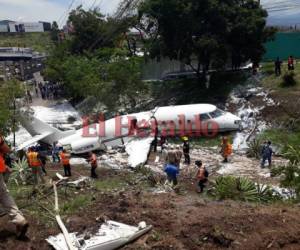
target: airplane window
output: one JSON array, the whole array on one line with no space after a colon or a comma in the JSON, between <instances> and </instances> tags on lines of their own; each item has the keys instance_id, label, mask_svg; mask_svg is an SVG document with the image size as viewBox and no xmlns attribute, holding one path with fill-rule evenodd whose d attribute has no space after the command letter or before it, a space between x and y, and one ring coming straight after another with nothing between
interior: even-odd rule
<instances>
[{"instance_id":1,"label":"airplane window","mask_svg":"<svg viewBox=\"0 0 300 250\"><path fill-rule=\"evenodd\" d=\"M218 109L217 109L213 112L209 113L209 114L212 118L216 118L221 116L225 113L224 112Z\"/></svg>"},{"instance_id":2,"label":"airplane window","mask_svg":"<svg viewBox=\"0 0 300 250\"><path fill-rule=\"evenodd\" d=\"M200 119L201 121L205 121L211 119L209 115L207 114L200 114Z\"/></svg>"}]
</instances>

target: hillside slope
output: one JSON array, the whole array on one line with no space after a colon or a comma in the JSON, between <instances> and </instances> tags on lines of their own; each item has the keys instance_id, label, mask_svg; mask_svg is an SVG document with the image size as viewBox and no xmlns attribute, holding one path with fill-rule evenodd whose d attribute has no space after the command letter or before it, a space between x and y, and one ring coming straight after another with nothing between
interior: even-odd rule
<instances>
[{"instance_id":1,"label":"hillside slope","mask_svg":"<svg viewBox=\"0 0 300 250\"><path fill-rule=\"evenodd\" d=\"M50 34L49 32L46 32L42 33L14 33L16 34L11 33L9 34L5 33L0 33L0 47L30 47L39 52L46 52L53 46L53 42L51 40Z\"/></svg>"}]
</instances>

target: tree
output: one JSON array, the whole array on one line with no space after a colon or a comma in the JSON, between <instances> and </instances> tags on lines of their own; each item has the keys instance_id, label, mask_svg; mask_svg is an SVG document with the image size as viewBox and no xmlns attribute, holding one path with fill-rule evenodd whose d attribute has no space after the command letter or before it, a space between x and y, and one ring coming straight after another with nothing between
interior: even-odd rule
<instances>
[{"instance_id":1,"label":"tree","mask_svg":"<svg viewBox=\"0 0 300 250\"><path fill-rule=\"evenodd\" d=\"M0 85L0 130L1 134L7 135L9 133L14 132L17 130L18 126L18 109L16 101L20 98L23 97L25 92L22 84L17 80L13 79L14 80L7 81Z\"/></svg>"},{"instance_id":2,"label":"tree","mask_svg":"<svg viewBox=\"0 0 300 250\"><path fill-rule=\"evenodd\" d=\"M70 34L67 39L56 45L48 58L45 73L46 77L53 81L58 81L64 83L68 94L74 98L84 98L93 96L106 105L109 109L113 110L120 105L129 105L134 108L139 98L139 94L147 90L145 83L141 79L141 59L135 56L127 47L125 34L128 30L131 22L131 18L120 19L118 18L106 17L100 13L97 9L86 11L79 7L70 13L69 21L73 27L74 32Z\"/></svg>"},{"instance_id":3,"label":"tree","mask_svg":"<svg viewBox=\"0 0 300 250\"><path fill-rule=\"evenodd\" d=\"M254 0L175 0L171 1L161 0L146 0L139 6L139 16L140 24L144 27L144 31L148 33L150 38L149 54L153 58L167 57L172 60L178 60L188 65L198 74L199 78L206 75L207 71L211 68L217 69L224 68L231 58L232 64L238 66L249 60L254 62L258 62L264 53L263 43L271 38L274 32L266 27L266 22L267 12Z\"/></svg>"},{"instance_id":4,"label":"tree","mask_svg":"<svg viewBox=\"0 0 300 250\"><path fill-rule=\"evenodd\" d=\"M55 20L52 24L51 31L51 40L55 42L58 42L59 40L59 31L60 33L58 25L56 21Z\"/></svg>"},{"instance_id":5,"label":"tree","mask_svg":"<svg viewBox=\"0 0 300 250\"><path fill-rule=\"evenodd\" d=\"M97 8L95 9L86 11L80 6L74 10L70 14L68 22L72 25L73 31L70 36L72 53L78 54L82 54L87 51L92 52L100 48L106 47L111 48L116 47L118 43L122 38L123 34L128 30L128 24L126 19L116 19L109 17L104 16Z\"/></svg>"},{"instance_id":6,"label":"tree","mask_svg":"<svg viewBox=\"0 0 300 250\"><path fill-rule=\"evenodd\" d=\"M142 93L147 90L145 83L141 79L141 68L142 60L137 57L128 57L128 51L126 50L110 48L103 48L90 55L69 55L62 58L52 56L47 63L46 76L52 80L63 82L66 88L68 94L74 98L83 98L91 96L95 97L112 110L125 101L126 99L133 108L139 98L138 94Z\"/></svg>"}]
</instances>

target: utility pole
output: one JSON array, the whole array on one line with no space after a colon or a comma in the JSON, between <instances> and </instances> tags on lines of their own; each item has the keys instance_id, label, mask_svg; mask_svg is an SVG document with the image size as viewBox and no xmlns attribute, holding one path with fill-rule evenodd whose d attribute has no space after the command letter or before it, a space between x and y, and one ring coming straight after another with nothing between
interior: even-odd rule
<instances>
[{"instance_id":1,"label":"utility pole","mask_svg":"<svg viewBox=\"0 0 300 250\"><path fill-rule=\"evenodd\" d=\"M16 129L16 101L14 96L13 105L13 146L15 149L16 145L16 133L15 135Z\"/></svg>"}]
</instances>

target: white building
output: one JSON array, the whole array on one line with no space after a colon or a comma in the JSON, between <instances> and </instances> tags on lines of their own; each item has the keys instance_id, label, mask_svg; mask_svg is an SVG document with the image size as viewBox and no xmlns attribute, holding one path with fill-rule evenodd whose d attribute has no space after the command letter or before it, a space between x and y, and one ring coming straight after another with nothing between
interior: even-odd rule
<instances>
[{"instance_id":1,"label":"white building","mask_svg":"<svg viewBox=\"0 0 300 250\"><path fill-rule=\"evenodd\" d=\"M20 32L44 32L44 28L43 23L36 22L32 23L26 22L11 22L8 24L9 28L9 32L13 33Z\"/></svg>"},{"instance_id":2,"label":"white building","mask_svg":"<svg viewBox=\"0 0 300 250\"><path fill-rule=\"evenodd\" d=\"M0 24L0 33L3 33L8 32L8 26L4 24Z\"/></svg>"}]
</instances>

